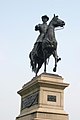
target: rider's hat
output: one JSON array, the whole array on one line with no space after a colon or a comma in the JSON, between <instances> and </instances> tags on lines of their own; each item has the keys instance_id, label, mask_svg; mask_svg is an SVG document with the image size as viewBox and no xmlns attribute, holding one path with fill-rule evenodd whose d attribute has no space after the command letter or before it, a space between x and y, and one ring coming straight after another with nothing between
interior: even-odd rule
<instances>
[{"instance_id":1,"label":"rider's hat","mask_svg":"<svg viewBox=\"0 0 80 120\"><path fill-rule=\"evenodd\" d=\"M42 19L47 18L47 22L49 19L50 18L46 15L45 15L41 17Z\"/></svg>"}]
</instances>

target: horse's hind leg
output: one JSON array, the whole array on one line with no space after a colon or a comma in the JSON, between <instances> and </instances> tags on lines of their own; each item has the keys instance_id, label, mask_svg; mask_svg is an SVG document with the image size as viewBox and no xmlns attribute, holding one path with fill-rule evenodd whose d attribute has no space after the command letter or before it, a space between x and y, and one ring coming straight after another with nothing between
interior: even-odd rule
<instances>
[{"instance_id":1,"label":"horse's hind leg","mask_svg":"<svg viewBox=\"0 0 80 120\"><path fill-rule=\"evenodd\" d=\"M35 71L36 75L37 77L37 73L39 72L39 70L41 67L43 63L43 60L39 60L38 63L38 67L37 65L36 72Z\"/></svg>"},{"instance_id":2,"label":"horse's hind leg","mask_svg":"<svg viewBox=\"0 0 80 120\"><path fill-rule=\"evenodd\" d=\"M46 74L46 51L45 50L43 51L44 57L44 71Z\"/></svg>"}]
</instances>

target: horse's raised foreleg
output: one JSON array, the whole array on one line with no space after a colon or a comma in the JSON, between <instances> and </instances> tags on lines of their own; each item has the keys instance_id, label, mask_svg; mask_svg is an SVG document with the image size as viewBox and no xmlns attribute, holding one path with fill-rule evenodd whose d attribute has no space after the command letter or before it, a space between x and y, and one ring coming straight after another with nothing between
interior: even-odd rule
<instances>
[{"instance_id":1,"label":"horse's raised foreleg","mask_svg":"<svg viewBox=\"0 0 80 120\"><path fill-rule=\"evenodd\" d=\"M55 59L55 65L53 69L54 72L56 72L58 59L57 53L56 49L53 54L53 55Z\"/></svg>"},{"instance_id":2,"label":"horse's raised foreleg","mask_svg":"<svg viewBox=\"0 0 80 120\"><path fill-rule=\"evenodd\" d=\"M54 72L56 72L57 66L57 59L55 57L55 65L53 69Z\"/></svg>"}]
</instances>

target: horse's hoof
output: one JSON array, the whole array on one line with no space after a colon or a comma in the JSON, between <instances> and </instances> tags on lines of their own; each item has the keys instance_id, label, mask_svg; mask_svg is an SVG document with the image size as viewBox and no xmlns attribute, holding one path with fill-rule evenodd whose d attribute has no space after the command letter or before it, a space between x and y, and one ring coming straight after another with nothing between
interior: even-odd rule
<instances>
[{"instance_id":1,"label":"horse's hoof","mask_svg":"<svg viewBox=\"0 0 80 120\"><path fill-rule=\"evenodd\" d=\"M37 77L37 74L34 76Z\"/></svg>"},{"instance_id":2,"label":"horse's hoof","mask_svg":"<svg viewBox=\"0 0 80 120\"><path fill-rule=\"evenodd\" d=\"M58 62L62 59L60 58L58 58L57 61Z\"/></svg>"},{"instance_id":3,"label":"horse's hoof","mask_svg":"<svg viewBox=\"0 0 80 120\"><path fill-rule=\"evenodd\" d=\"M56 68L54 68L53 71L56 72Z\"/></svg>"}]
</instances>

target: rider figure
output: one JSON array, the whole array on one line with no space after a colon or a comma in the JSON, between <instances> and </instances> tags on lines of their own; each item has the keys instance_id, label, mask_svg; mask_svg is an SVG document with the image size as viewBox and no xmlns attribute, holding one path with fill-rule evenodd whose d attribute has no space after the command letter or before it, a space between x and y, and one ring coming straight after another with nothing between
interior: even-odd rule
<instances>
[{"instance_id":1,"label":"rider figure","mask_svg":"<svg viewBox=\"0 0 80 120\"><path fill-rule=\"evenodd\" d=\"M34 48L36 53L39 48L39 44L41 44L43 39L48 27L47 22L49 19L50 18L46 15L45 15L41 17L43 22L42 24L39 24L35 26L35 31L39 31L40 33L34 45L35 47Z\"/></svg>"}]
</instances>

